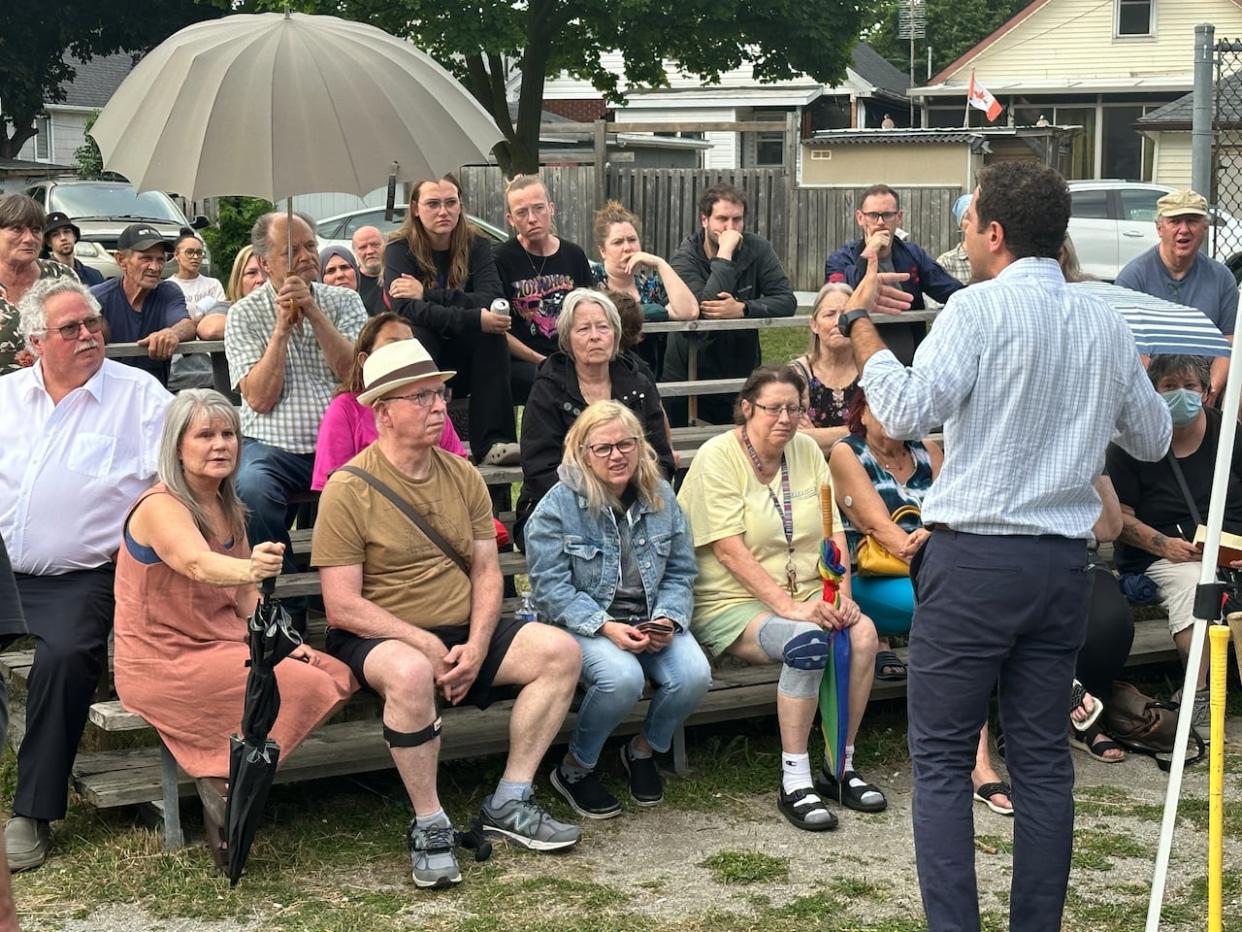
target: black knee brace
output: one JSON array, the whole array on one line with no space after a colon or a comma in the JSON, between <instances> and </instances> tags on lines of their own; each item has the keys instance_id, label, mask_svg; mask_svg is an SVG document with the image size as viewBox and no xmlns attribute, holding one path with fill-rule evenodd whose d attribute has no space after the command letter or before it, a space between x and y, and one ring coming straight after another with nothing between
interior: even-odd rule
<instances>
[{"instance_id":1,"label":"black knee brace","mask_svg":"<svg viewBox=\"0 0 1242 932\"><path fill-rule=\"evenodd\" d=\"M441 732L441 718L437 717L430 725L416 732L397 732L385 724L383 728L383 736L389 748L410 748L419 746L437 738Z\"/></svg>"}]
</instances>

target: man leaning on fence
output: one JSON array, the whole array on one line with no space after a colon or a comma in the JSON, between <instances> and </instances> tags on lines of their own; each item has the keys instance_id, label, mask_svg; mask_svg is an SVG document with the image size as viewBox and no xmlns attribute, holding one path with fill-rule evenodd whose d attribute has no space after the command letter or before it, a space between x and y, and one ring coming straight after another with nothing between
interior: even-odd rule
<instances>
[{"instance_id":1,"label":"man leaning on fence","mask_svg":"<svg viewBox=\"0 0 1242 932\"><path fill-rule=\"evenodd\" d=\"M291 232L285 212L263 214L254 225L250 241L268 280L231 307L226 320L225 346L232 384L241 393L242 459L236 488L247 508L247 531L252 544L271 540L285 545L285 572L294 569L288 531L297 508L290 508L290 499L310 492L317 436L323 415L354 360L353 343L368 317L357 291L319 284L319 256L313 221L295 212ZM304 622L303 600L287 600L296 621ZM290 235L292 239L292 264L288 257Z\"/></svg>"},{"instance_id":2,"label":"man leaning on fence","mask_svg":"<svg viewBox=\"0 0 1242 932\"><path fill-rule=\"evenodd\" d=\"M747 207L745 195L730 184L719 184L709 187L700 198L698 209L701 228L683 241L669 263L698 299L702 320L781 317L793 316L797 300L771 243L755 233L744 232ZM692 346L697 353L695 379L745 379L761 363L761 352L756 329L670 333L662 378L667 381L689 380ZM698 400L698 418L711 423L732 424L734 393L703 395ZM680 426L687 422L687 405L683 398L667 398L665 404L671 423Z\"/></svg>"},{"instance_id":3,"label":"man leaning on fence","mask_svg":"<svg viewBox=\"0 0 1242 932\"><path fill-rule=\"evenodd\" d=\"M580 673L580 650L565 630L501 614L503 584L487 486L470 463L436 446L446 420L445 382L456 373L440 369L416 339L381 346L366 361L360 403L374 408L379 439L331 476L323 491L313 537L312 562L319 570L328 622L327 651L347 664L363 687L382 696L384 735L416 816L407 833L415 885L442 888L461 881L454 850L460 840L437 798L436 773L441 744L437 699L483 707L518 692L510 713L509 754L501 781L481 805L481 830L540 852L566 848L580 840L577 827L557 821L535 801L531 787L535 772L567 714Z\"/></svg>"},{"instance_id":4,"label":"man leaning on fence","mask_svg":"<svg viewBox=\"0 0 1242 932\"><path fill-rule=\"evenodd\" d=\"M98 680L107 667L107 644L113 618L113 558L121 538L122 520L132 502L153 481L165 410L171 397L149 373L105 359L99 302L74 278L37 281L20 301L20 330L36 359L34 366L0 379L0 532L10 555L26 623L35 640L34 660L27 677L25 732L18 754L14 815L4 830L8 865L15 871L40 866L50 847L50 822L65 817L69 776ZM0 628L0 644L12 641L17 631Z\"/></svg>"}]
</instances>

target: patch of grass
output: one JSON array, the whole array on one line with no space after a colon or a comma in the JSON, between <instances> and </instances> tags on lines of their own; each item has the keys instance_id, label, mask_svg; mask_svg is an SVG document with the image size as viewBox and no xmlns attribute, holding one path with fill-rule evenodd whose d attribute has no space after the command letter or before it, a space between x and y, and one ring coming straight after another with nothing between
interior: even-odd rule
<instances>
[{"instance_id":1,"label":"patch of grass","mask_svg":"<svg viewBox=\"0 0 1242 932\"><path fill-rule=\"evenodd\" d=\"M847 876L839 876L830 883L829 888L831 892L847 900L855 900L879 896L883 891L879 885L863 877Z\"/></svg>"},{"instance_id":2,"label":"patch of grass","mask_svg":"<svg viewBox=\"0 0 1242 932\"><path fill-rule=\"evenodd\" d=\"M762 362L766 365L783 365L806 352L809 340L809 317L807 317L808 325L806 329L798 328L764 329L759 332Z\"/></svg>"},{"instance_id":3,"label":"patch of grass","mask_svg":"<svg viewBox=\"0 0 1242 932\"><path fill-rule=\"evenodd\" d=\"M990 853L1010 855L1013 851L1013 843L1011 839L1000 836L987 834L975 834L975 848Z\"/></svg>"},{"instance_id":4,"label":"patch of grass","mask_svg":"<svg viewBox=\"0 0 1242 932\"><path fill-rule=\"evenodd\" d=\"M1154 858L1154 852L1150 847L1136 840L1132 836L1099 829L1082 829L1075 832L1072 866L1079 869L1106 871L1111 870L1114 865L1110 858Z\"/></svg>"},{"instance_id":5,"label":"patch of grass","mask_svg":"<svg viewBox=\"0 0 1242 932\"><path fill-rule=\"evenodd\" d=\"M788 876L788 859L776 857L756 851L721 851L706 858L700 864L711 872L715 882L726 885L740 885L764 882L785 881Z\"/></svg>"}]
</instances>

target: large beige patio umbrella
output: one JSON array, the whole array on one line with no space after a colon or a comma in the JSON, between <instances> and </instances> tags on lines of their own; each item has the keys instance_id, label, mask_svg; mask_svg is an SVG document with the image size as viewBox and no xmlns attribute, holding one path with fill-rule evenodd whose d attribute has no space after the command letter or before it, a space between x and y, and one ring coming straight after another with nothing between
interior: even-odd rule
<instances>
[{"instance_id":1,"label":"large beige patio umbrella","mask_svg":"<svg viewBox=\"0 0 1242 932\"><path fill-rule=\"evenodd\" d=\"M92 130L107 169L124 175L140 190L174 191L196 200L205 196L248 195L275 201L303 193L344 192L362 195L383 185L395 161L399 181L437 177L466 163L482 162L502 136L490 115L445 69L413 45L367 25L326 16L270 13L232 16L192 25L171 36L140 61L104 108Z\"/></svg>"}]
</instances>

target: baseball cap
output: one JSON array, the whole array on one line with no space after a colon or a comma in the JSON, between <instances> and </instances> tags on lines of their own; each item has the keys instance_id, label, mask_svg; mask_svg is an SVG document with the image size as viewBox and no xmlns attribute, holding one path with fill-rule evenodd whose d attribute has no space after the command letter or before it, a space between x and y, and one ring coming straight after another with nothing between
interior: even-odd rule
<instances>
[{"instance_id":1,"label":"baseball cap","mask_svg":"<svg viewBox=\"0 0 1242 932\"><path fill-rule=\"evenodd\" d=\"M1156 219L1179 216L1192 215L1208 216L1208 205L1206 199L1200 194L1192 190L1183 190L1167 194L1159 199L1156 204Z\"/></svg>"},{"instance_id":2,"label":"baseball cap","mask_svg":"<svg viewBox=\"0 0 1242 932\"><path fill-rule=\"evenodd\" d=\"M81 240L81 231L64 212L56 211L47 215L44 230L45 237L56 230L67 227L72 230L77 240Z\"/></svg>"},{"instance_id":3,"label":"baseball cap","mask_svg":"<svg viewBox=\"0 0 1242 932\"><path fill-rule=\"evenodd\" d=\"M127 226L120 235L117 242L117 250L128 251L142 251L158 245L163 246L167 252L169 245L160 232L152 226L140 223Z\"/></svg>"}]
</instances>

